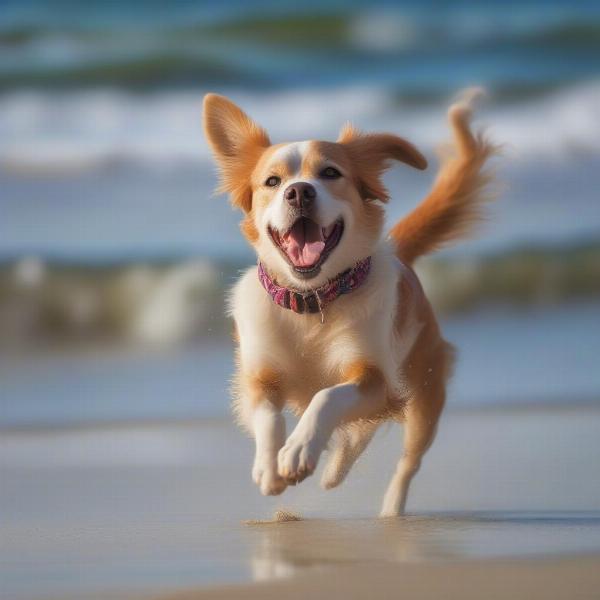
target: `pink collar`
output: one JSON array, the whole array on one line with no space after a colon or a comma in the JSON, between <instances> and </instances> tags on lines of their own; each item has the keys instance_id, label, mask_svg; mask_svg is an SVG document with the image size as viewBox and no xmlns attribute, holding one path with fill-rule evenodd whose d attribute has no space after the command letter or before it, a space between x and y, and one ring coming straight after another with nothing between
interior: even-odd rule
<instances>
[{"instance_id":1,"label":"pink collar","mask_svg":"<svg viewBox=\"0 0 600 600\"><path fill-rule=\"evenodd\" d=\"M279 286L269 275L261 262L258 263L258 277L262 285L275 303L280 306L300 314L305 313L322 313L323 308L341 295L349 293L360 287L365 281L369 273L371 265L371 257L366 257L351 268L341 273L315 290L301 291Z\"/></svg>"}]
</instances>

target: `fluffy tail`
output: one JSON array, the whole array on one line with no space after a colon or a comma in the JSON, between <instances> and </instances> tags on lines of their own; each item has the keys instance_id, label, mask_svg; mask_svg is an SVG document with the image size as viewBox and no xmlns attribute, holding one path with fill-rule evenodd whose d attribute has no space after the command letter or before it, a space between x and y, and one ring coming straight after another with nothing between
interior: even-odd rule
<instances>
[{"instance_id":1,"label":"fluffy tail","mask_svg":"<svg viewBox=\"0 0 600 600\"><path fill-rule=\"evenodd\" d=\"M420 205L391 229L390 236L397 244L397 254L403 262L410 264L418 257L432 252L468 234L473 226L480 220L482 204L492 196L485 189L492 177L482 169L487 159L497 151L497 147L492 144L480 133L473 134L470 128L472 108L471 104L478 91L474 90L467 92L460 101L450 107L448 115L453 132L453 144L444 152L442 164L438 175L430 193Z\"/></svg>"}]
</instances>

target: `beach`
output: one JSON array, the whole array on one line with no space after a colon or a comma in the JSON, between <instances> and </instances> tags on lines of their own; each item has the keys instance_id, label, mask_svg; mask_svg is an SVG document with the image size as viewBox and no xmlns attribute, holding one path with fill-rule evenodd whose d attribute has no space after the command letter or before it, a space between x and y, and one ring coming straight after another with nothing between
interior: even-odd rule
<instances>
[{"instance_id":1,"label":"beach","mask_svg":"<svg viewBox=\"0 0 600 600\"><path fill-rule=\"evenodd\" d=\"M383 494L401 451L401 428L385 424L341 487L327 492L319 488L319 473L278 497L262 497L250 478L254 442L235 426L229 411L228 383L233 369L233 344L220 333L192 344L158 348L67 344L49 353L44 346L17 353L4 349L0 366L0 512L3 521L0 542L0 577L4 594L12 600L129 598L260 597L266 593L305 594L339 583L345 586L326 594L360 597L368 584L382 596L411 580L410 597L435 593L429 569L466 586L482 577L498 590L508 581L548 595L563 589L553 579L595 581L600 545L600 480L597 465L600 443L599 373L594 364L600 350L598 303L591 302L521 311L499 309L459 314L443 320L443 332L459 349L459 359L438 436L411 488L407 517L383 521L376 518ZM277 523L279 513L295 519Z\"/></svg>"},{"instance_id":2,"label":"beach","mask_svg":"<svg viewBox=\"0 0 600 600\"><path fill-rule=\"evenodd\" d=\"M433 597L435 573L452 580L476 581L506 579L514 586L522 576L524 590L543 579L549 594L563 589L552 584L561 572L582 580L581 598L597 580L600 551L600 479L596 476L600 439L600 408L574 405L547 409L450 409L444 419L438 437L414 483L405 518L382 520L376 518L382 494L400 451L401 436L395 426L379 432L369 449L340 488L325 493L318 485L318 474L276 498L262 498L249 477L253 445L228 420L212 419L198 421L4 432L1 438L0 507L3 517L0 571L4 592L10 599L166 597L260 597L265 590L312 593L324 581L327 589L352 590L356 598L370 580L379 598L406 577L422 597ZM272 523L276 511L285 511L303 520Z\"/></svg>"},{"instance_id":3,"label":"beach","mask_svg":"<svg viewBox=\"0 0 600 600\"><path fill-rule=\"evenodd\" d=\"M269 0L165 3L133 0L127 3L5 0L0 11L0 599L5 600L193 600L207 598L376 598L439 599L600 598L600 206L598 199L600 164L600 6L596 1L569 5L562 1L432 3L305 0L302 5ZM342 486L327 493L319 487L320 472L278 497L262 497L250 479L254 442L235 426L229 405L234 352L226 295L243 270L255 266L257 257L238 229L242 216L217 189L217 172L202 130L202 99L209 91L229 97L267 130L273 143L311 139L334 140L346 120L364 131L390 132L413 142L430 163L424 173L396 163L382 178L391 195L386 207L386 231L425 198L438 172L440 146L450 137L446 110L463 88L481 85L488 93L476 107L474 126L502 149L490 164L494 197L472 238L417 262L416 270L448 341L459 349L438 436L412 486L406 517L378 520L380 504L403 444L397 425L384 425Z\"/></svg>"},{"instance_id":4,"label":"beach","mask_svg":"<svg viewBox=\"0 0 600 600\"><path fill-rule=\"evenodd\" d=\"M254 599L323 597L335 599L389 598L411 598L417 600L428 600L442 597L450 600L461 599L497 598L532 599L597 598L600 581L598 574L600 562L597 558L582 557L573 559L534 561L478 562L466 562L447 565L392 565L383 563L359 563L343 567L336 567L311 574L310 578L300 576L273 583L184 592L163 597L162 600L243 599Z\"/></svg>"}]
</instances>

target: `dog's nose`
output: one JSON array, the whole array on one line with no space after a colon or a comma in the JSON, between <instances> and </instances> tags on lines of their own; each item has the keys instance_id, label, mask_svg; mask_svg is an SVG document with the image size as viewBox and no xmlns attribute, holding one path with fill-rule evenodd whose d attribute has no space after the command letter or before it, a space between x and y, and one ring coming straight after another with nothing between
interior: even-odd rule
<instances>
[{"instance_id":1,"label":"dog's nose","mask_svg":"<svg viewBox=\"0 0 600 600\"><path fill-rule=\"evenodd\" d=\"M317 194L313 185L303 182L299 182L291 185L285 190L284 195L285 198L292 207L296 208L305 209L310 208Z\"/></svg>"}]
</instances>

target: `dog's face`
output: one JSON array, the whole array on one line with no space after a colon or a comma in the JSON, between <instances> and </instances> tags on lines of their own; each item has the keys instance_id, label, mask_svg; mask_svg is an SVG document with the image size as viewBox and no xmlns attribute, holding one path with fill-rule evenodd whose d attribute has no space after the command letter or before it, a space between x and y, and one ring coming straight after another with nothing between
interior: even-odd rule
<instances>
[{"instance_id":1,"label":"dog's face","mask_svg":"<svg viewBox=\"0 0 600 600\"><path fill-rule=\"evenodd\" d=\"M262 261L278 273L284 272L291 278L313 285L344 270L361 258L368 256L373 245L379 237L382 224L382 209L377 203L364 203L355 185L351 161L338 144L324 142L308 141L274 146L265 151L252 173L252 222L255 232L255 246Z\"/></svg>"},{"instance_id":2,"label":"dog's face","mask_svg":"<svg viewBox=\"0 0 600 600\"><path fill-rule=\"evenodd\" d=\"M233 204L239 207L246 213L241 230L256 250L262 262L277 276L277 280L302 288L315 288L370 254L380 237L384 218L382 205L389 197L380 180L388 159L395 158L422 170L427 162L414 147L403 139L387 134L362 135L348 125L343 129L337 142L309 141L272 145L266 133L235 105L221 96L207 95L204 104L204 123L206 135L221 169L222 181L221 189L230 193Z\"/></svg>"}]
</instances>

